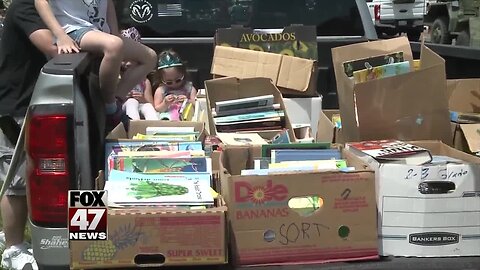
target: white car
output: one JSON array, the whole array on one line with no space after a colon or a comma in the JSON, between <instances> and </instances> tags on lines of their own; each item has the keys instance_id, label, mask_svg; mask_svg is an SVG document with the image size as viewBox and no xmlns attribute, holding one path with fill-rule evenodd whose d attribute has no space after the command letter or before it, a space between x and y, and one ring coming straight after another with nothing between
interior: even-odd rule
<instances>
[{"instance_id":1,"label":"white car","mask_svg":"<svg viewBox=\"0 0 480 270\"><path fill-rule=\"evenodd\" d=\"M425 14L428 0L366 0L367 4L378 34L395 35L399 33L406 33L409 39L413 41L418 41L419 38L424 29L423 22L423 18Z\"/></svg>"}]
</instances>

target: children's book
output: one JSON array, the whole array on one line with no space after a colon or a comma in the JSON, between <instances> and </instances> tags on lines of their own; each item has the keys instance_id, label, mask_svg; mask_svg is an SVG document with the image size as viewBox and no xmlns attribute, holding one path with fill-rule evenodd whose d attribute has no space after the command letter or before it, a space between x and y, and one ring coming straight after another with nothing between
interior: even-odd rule
<instances>
[{"instance_id":1,"label":"children's book","mask_svg":"<svg viewBox=\"0 0 480 270\"><path fill-rule=\"evenodd\" d=\"M282 168L260 169L250 169L242 170L241 173L242 176L262 175L285 174L311 173L327 171L331 171L350 172L355 171L355 167L349 167L338 169L318 169L318 166L312 165L303 165L301 166L290 167Z\"/></svg>"},{"instance_id":2,"label":"children's book","mask_svg":"<svg viewBox=\"0 0 480 270\"><path fill-rule=\"evenodd\" d=\"M185 100L181 107L179 111L181 121L192 121L193 118L195 114L195 106L187 100Z\"/></svg>"},{"instance_id":3,"label":"children's book","mask_svg":"<svg viewBox=\"0 0 480 270\"><path fill-rule=\"evenodd\" d=\"M246 114L234 115L218 117L214 118L215 124L219 125L220 124L239 123L245 121L253 122L255 120L259 120L277 118L286 116L282 110L277 110L279 111L271 111L252 113Z\"/></svg>"},{"instance_id":4,"label":"children's book","mask_svg":"<svg viewBox=\"0 0 480 270\"><path fill-rule=\"evenodd\" d=\"M144 174L179 173L183 174L188 173L212 173L212 165L211 158L205 157L179 158L149 157L116 157L114 160L114 165L112 169L129 172L144 173Z\"/></svg>"},{"instance_id":5,"label":"children's book","mask_svg":"<svg viewBox=\"0 0 480 270\"><path fill-rule=\"evenodd\" d=\"M172 206L213 205L214 201L209 182L199 179L178 179L174 177L159 177L156 175L139 175L142 177L122 177L125 179L119 179L117 172L112 171L112 180L106 181L104 189L108 191L109 195L108 198L109 202L119 205L151 205Z\"/></svg>"},{"instance_id":6,"label":"children's book","mask_svg":"<svg viewBox=\"0 0 480 270\"><path fill-rule=\"evenodd\" d=\"M215 109L216 113L222 113L225 111L235 110L240 109L257 107L270 106L274 104L274 95L262 95L264 96L259 96L244 98L229 100L216 102L216 106Z\"/></svg>"},{"instance_id":7,"label":"children's book","mask_svg":"<svg viewBox=\"0 0 480 270\"><path fill-rule=\"evenodd\" d=\"M240 145L238 146L247 145L260 145L267 144L267 141L261 137L261 136L256 133L217 133L217 137L226 145Z\"/></svg>"},{"instance_id":8,"label":"children's book","mask_svg":"<svg viewBox=\"0 0 480 270\"><path fill-rule=\"evenodd\" d=\"M300 161L287 161L276 163L270 163L268 166L269 169L276 168L287 168L305 166L313 166L317 169L342 169L347 167L347 163L346 160L310 160L302 161L298 160Z\"/></svg>"},{"instance_id":9,"label":"children's book","mask_svg":"<svg viewBox=\"0 0 480 270\"><path fill-rule=\"evenodd\" d=\"M278 149L330 149L332 143L328 143L318 142L316 143L296 143L276 144L272 144L262 145L262 157L271 157L271 150Z\"/></svg>"},{"instance_id":10,"label":"children's book","mask_svg":"<svg viewBox=\"0 0 480 270\"><path fill-rule=\"evenodd\" d=\"M308 161L315 160L342 159L340 150L336 149L275 149L271 151L271 162L275 163L287 161L300 161L304 160Z\"/></svg>"},{"instance_id":11,"label":"children's book","mask_svg":"<svg viewBox=\"0 0 480 270\"><path fill-rule=\"evenodd\" d=\"M404 58L403 52L390 53L391 54L372 57L354 60L343 63L345 73L348 77L352 77L354 72L357 71L374 67L381 66L388 64L403 62Z\"/></svg>"},{"instance_id":12,"label":"children's book","mask_svg":"<svg viewBox=\"0 0 480 270\"><path fill-rule=\"evenodd\" d=\"M195 133L194 127L147 127L146 130L146 135L156 135L175 134L190 134Z\"/></svg>"},{"instance_id":13,"label":"children's book","mask_svg":"<svg viewBox=\"0 0 480 270\"><path fill-rule=\"evenodd\" d=\"M136 134L133 138L133 139L142 140L153 140L169 142L190 141L196 141L198 137L198 132L194 133L196 134L176 134L156 135L152 135Z\"/></svg>"},{"instance_id":14,"label":"children's book","mask_svg":"<svg viewBox=\"0 0 480 270\"><path fill-rule=\"evenodd\" d=\"M120 157L155 157L174 158L197 157L205 157L205 151L203 150L197 150L175 151L167 151L161 150L163 151L127 151L119 152L115 154L113 154L113 156Z\"/></svg>"},{"instance_id":15,"label":"children's book","mask_svg":"<svg viewBox=\"0 0 480 270\"><path fill-rule=\"evenodd\" d=\"M248 108L243 108L232 110L225 111L218 113L215 110L215 108L212 108L212 116L215 117L229 116L234 115L245 114L261 112L279 110L281 107L279 103L268 106L263 106Z\"/></svg>"},{"instance_id":16,"label":"children's book","mask_svg":"<svg viewBox=\"0 0 480 270\"><path fill-rule=\"evenodd\" d=\"M403 74L410 72L410 61L403 61L405 62L394 63L376 67L371 68L353 72L353 75L355 83L360 83L377 79L385 78Z\"/></svg>"},{"instance_id":17,"label":"children's book","mask_svg":"<svg viewBox=\"0 0 480 270\"><path fill-rule=\"evenodd\" d=\"M432 156L429 150L426 149L419 146L396 140L380 140L376 141L366 141L355 143L347 143L345 148L360 156L368 155L380 162L398 163L402 164L421 165L432 161Z\"/></svg>"}]
</instances>

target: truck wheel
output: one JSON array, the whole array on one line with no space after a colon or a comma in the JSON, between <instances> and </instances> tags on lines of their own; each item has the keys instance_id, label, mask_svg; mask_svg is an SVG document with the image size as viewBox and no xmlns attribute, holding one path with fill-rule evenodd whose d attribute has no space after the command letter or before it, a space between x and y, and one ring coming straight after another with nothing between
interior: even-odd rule
<instances>
[{"instance_id":1,"label":"truck wheel","mask_svg":"<svg viewBox=\"0 0 480 270\"><path fill-rule=\"evenodd\" d=\"M420 38L421 34L421 32L416 30L412 30L407 32L407 36L410 41L418 42Z\"/></svg>"},{"instance_id":2,"label":"truck wheel","mask_svg":"<svg viewBox=\"0 0 480 270\"><path fill-rule=\"evenodd\" d=\"M440 17L435 20L433 24L431 29L430 38L432 43L441 44L451 44L451 39L450 35L448 31L448 21L446 17Z\"/></svg>"},{"instance_id":3,"label":"truck wheel","mask_svg":"<svg viewBox=\"0 0 480 270\"><path fill-rule=\"evenodd\" d=\"M461 46L470 46L470 38L469 34L466 30L462 30L458 35L456 39L456 43L454 44Z\"/></svg>"}]
</instances>

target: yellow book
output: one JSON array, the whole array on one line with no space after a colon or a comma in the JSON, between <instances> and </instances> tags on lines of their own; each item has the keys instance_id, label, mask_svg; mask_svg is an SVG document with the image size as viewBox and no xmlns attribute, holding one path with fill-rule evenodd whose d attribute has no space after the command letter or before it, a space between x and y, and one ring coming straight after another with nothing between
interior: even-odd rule
<instances>
[{"instance_id":1,"label":"yellow book","mask_svg":"<svg viewBox=\"0 0 480 270\"><path fill-rule=\"evenodd\" d=\"M175 141L196 141L196 135L183 135L179 134L165 135L151 135L137 134L131 139L146 140L156 140Z\"/></svg>"}]
</instances>

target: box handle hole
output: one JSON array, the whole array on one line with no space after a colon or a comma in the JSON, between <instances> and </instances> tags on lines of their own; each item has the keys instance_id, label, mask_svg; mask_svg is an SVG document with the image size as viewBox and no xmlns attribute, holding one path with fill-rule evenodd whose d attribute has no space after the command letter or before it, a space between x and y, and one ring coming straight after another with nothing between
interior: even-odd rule
<instances>
[{"instance_id":1,"label":"box handle hole","mask_svg":"<svg viewBox=\"0 0 480 270\"><path fill-rule=\"evenodd\" d=\"M310 216L316 212L320 210L324 203L323 199L320 196L316 195L310 195L308 196L294 197L289 200L288 203L289 208L291 209L300 215L305 217Z\"/></svg>"},{"instance_id":2,"label":"box handle hole","mask_svg":"<svg viewBox=\"0 0 480 270\"><path fill-rule=\"evenodd\" d=\"M419 184L418 189L421 194L445 194L453 192L456 188L455 183L448 181L430 181L426 182L423 182Z\"/></svg>"},{"instance_id":3,"label":"box handle hole","mask_svg":"<svg viewBox=\"0 0 480 270\"><path fill-rule=\"evenodd\" d=\"M165 262L165 256L161 254L139 254L134 257L134 263L138 266L146 266L157 265L155 266L163 265Z\"/></svg>"}]
</instances>

